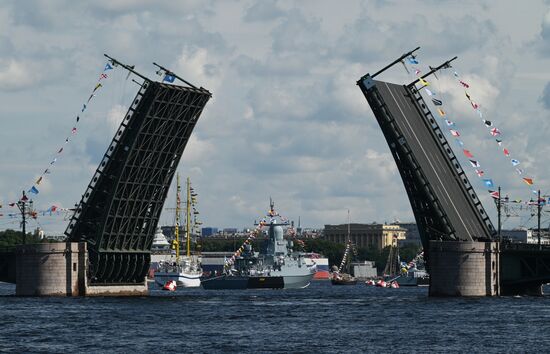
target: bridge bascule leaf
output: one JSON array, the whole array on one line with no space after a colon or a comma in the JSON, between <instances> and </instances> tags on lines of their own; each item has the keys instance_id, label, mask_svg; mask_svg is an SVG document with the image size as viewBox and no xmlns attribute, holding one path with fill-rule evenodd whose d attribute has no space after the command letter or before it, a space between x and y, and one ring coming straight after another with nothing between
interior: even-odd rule
<instances>
[{"instance_id":1,"label":"bridge bascule leaf","mask_svg":"<svg viewBox=\"0 0 550 354\"><path fill-rule=\"evenodd\" d=\"M211 94L207 89L155 82L139 75L144 80L83 195L65 232L71 242L86 242L89 254L88 278L91 284L130 284L143 282L150 263L150 252L154 233L174 174L190 136Z\"/></svg>"},{"instance_id":2,"label":"bridge bascule leaf","mask_svg":"<svg viewBox=\"0 0 550 354\"><path fill-rule=\"evenodd\" d=\"M431 112L416 87L414 82L408 85L400 85L376 80L367 74L357 82L368 102L385 137L401 176L411 204L425 250L429 250L428 243L431 240L463 241L490 240L496 232L488 216L463 170Z\"/></svg>"}]
</instances>

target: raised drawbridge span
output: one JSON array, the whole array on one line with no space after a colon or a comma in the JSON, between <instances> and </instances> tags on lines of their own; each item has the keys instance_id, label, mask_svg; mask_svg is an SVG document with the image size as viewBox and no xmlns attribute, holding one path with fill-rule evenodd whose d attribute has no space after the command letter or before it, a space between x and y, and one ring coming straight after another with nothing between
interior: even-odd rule
<instances>
[{"instance_id":1,"label":"raised drawbridge span","mask_svg":"<svg viewBox=\"0 0 550 354\"><path fill-rule=\"evenodd\" d=\"M153 236L175 171L193 130L211 94L206 89L188 85L183 86L152 81L113 59L113 62L137 74L142 80L139 90L99 164L66 230L67 238L73 242L86 241L89 254L89 278L92 284L119 284L143 282L149 266Z\"/></svg>"},{"instance_id":2,"label":"raised drawbridge span","mask_svg":"<svg viewBox=\"0 0 550 354\"><path fill-rule=\"evenodd\" d=\"M401 176L417 222L424 249L428 251L428 240L464 241L485 240L491 239L495 233L494 228L458 160L425 102L415 85L418 80L406 85L401 85L375 80L376 75L367 75L358 80L358 84L372 109L389 146Z\"/></svg>"},{"instance_id":3,"label":"raised drawbridge span","mask_svg":"<svg viewBox=\"0 0 550 354\"><path fill-rule=\"evenodd\" d=\"M550 282L550 249L536 244L514 244L500 241L496 231L452 149L416 86L420 78L404 86L374 79L382 72L413 54L417 47L374 74L367 74L356 81L366 98L383 133L397 166L409 199L418 227L431 275L430 293L441 295L492 295L539 292L541 284ZM456 57L426 73L421 79L449 66Z\"/></svg>"}]
</instances>

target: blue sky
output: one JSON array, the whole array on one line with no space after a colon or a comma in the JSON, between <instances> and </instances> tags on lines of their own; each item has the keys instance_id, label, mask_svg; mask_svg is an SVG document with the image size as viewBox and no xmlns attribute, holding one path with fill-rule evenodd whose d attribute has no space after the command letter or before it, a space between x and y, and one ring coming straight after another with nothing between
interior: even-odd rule
<instances>
[{"instance_id":1,"label":"blue sky","mask_svg":"<svg viewBox=\"0 0 550 354\"><path fill-rule=\"evenodd\" d=\"M142 73L154 78L153 60L163 64L195 84L206 87L213 93L179 165L181 176L189 176L199 194L199 209L205 226L246 227L265 212L271 195L283 214L296 221L299 215L306 228L345 222L350 208L352 222L378 222L413 219L411 209L390 152L367 103L355 82L367 72L374 72L407 50L421 46L418 58L422 69L457 55L454 67L472 85L471 93L502 132L508 147L541 189L548 191L549 144L550 76L548 69L550 49L550 2L530 1L528 6L515 1L349 1L203 1L155 2L134 0L81 2L59 1L5 1L0 4L0 195L4 214L14 212L5 205L16 198L22 189L28 189L58 151L105 63L103 52L135 66ZM112 74L79 124L79 130L41 186L34 203L42 210L52 205L71 207L84 191L137 87L119 69ZM493 180L516 198L530 198L529 192L503 156L448 74L433 84L444 97L448 113L459 122L462 138ZM482 182L463 158L462 163L486 208L494 218L495 210ZM37 220L48 233L63 233L67 222L61 217L44 217ZM383 80L406 83L412 78L399 66L384 75ZM17 227L17 221L0 216L0 228ZM164 212L160 223L172 223L171 211ZM519 218L506 219L505 227L523 223ZM171 191L165 207L171 207L175 199Z\"/></svg>"}]
</instances>

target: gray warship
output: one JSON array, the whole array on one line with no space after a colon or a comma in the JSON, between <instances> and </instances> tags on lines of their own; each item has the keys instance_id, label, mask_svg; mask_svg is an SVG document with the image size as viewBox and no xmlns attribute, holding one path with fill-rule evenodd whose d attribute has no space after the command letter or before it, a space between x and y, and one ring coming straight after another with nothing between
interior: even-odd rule
<instances>
[{"instance_id":1,"label":"gray warship","mask_svg":"<svg viewBox=\"0 0 550 354\"><path fill-rule=\"evenodd\" d=\"M270 209L266 219L260 221L256 230L260 232L264 227L268 227L268 238L266 242L265 253L255 252L250 242L246 242L242 247L242 252L237 251L235 256L227 263L222 274L213 274L200 280L204 289L248 289L269 288L274 289L281 288L306 288L316 272L316 264L307 265L303 253L293 251L293 240L284 240L284 227L288 227L289 223L282 218L274 209L274 203L270 199Z\"/></svg>"}]
</instances>

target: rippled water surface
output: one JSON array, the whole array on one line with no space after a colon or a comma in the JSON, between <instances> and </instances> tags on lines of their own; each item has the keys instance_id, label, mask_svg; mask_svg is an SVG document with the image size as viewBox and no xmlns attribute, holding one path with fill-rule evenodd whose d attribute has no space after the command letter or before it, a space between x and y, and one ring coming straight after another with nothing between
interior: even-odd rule
<instances>
[{"instance_id":1,"label":"rippled water surface","mask_svg":"<svg viewBox=\"0 0 550 354\"><path fill-rule=\"evenodd\" d=\"M426 288L379 289L363 285L336 287L325 281L316 281L309 288L297 290L275 290L221 291L197 289L182 289L172 294L152 289L149 297L131 298L19 298L10 295L15 292L13 284L0 283L0 350L8 352L147 352L222 353L235 352L258 353L281 352L318 353L322 352L341 353L380 352L546 352L550 351L550 296L536 297L468 298L428 298ZM550 293L549 286L544 291Z\"/></svg>"}]
</instances>

